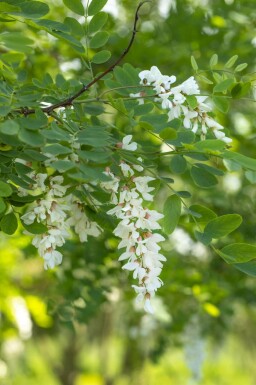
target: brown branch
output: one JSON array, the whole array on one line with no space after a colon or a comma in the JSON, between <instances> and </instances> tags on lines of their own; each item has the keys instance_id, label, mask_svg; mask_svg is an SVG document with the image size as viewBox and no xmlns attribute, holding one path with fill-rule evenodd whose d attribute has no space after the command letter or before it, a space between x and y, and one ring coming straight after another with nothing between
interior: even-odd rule
<instances>
[{"instance_id":1,"label":"brown branch","mask_svg":"<svg viewBox=\"0 0 256 385\"><path fill-rule=\"evenodd\" d=\"M88 91L90 87L91 87L106 75L112 71L123 59L127 55L131 48L134 42L137 31L137 25L139 18L139 11L144 4L152 0L146 0L141 2L140 2L136 10L134 20L132 35L128 45L118 59L108 68L104 72L97 76L89 83L81 88L77 93L70 97L57 103L47 107L42 108L42 111L48 114L51 114L51 112L60 107L72 106L74 100L81 96L84 92ZM23 114L26 116L35 113L35 109L23 108L15 111Z\"/></svg>"}]
</instances>

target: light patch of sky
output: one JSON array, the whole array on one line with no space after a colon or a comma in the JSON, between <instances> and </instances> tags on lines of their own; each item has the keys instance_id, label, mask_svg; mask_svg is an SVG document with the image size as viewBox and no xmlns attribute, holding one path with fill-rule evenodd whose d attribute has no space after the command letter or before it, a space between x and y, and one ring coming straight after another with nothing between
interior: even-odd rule
<instances>
[{"instance_id":1,"label":"light patch of sky","mask_svg":"<svg viewBox=\"0 0 256 385\"><path fill-rule=\"evenodd\" d=\"M118 0L108 0L106 4L103 8L102 11L103 11L110 14L115 18L119 18L121 14L120 7L119 3L118 5ZM88 1L89 0L82 0L82 2L85 8L87 7Z\"/></svg>"},{"instance_id":2,"label":"light patch of sky","mask_svg":"<svg viewBox=\"0 0 256 385\"><path fill-rule=\"evenodd\" d=\"M160 15L164 18L167 18L171 10L176 11L177 3L176 5L176 0L160 0L158 6L159 11Z\"/></svg>"},{"instance_id":3,"label":"light patch of sky","mask_svg":"<svg viewBox=\"0 0 256 385\"><path fill-rule=\"evenodd\" d=\"M228 174L224 176L223 181L223 186L226 192L231 194L235 193L240 190L241 186L241 181L238 174L232 173L233 174Z\"/></svg>"},{"instance_id":4,"label":"light patch of sky","mask_svg":"<svg viewBox=\"0 0 256 385\"><path fill-rule=\"evenodd\" d=\"M21 297L13 297L11 301L11 306L14 317L18 328L21 339L29 339L32 335L32 323L29 312L27 308L25 300Z\"/></svg>"},{"instance_id":5,"label":"light patch of sky","mask_svg":"<svg viewBox=\"0 0 256 385\"><path fill-rule=\"evenodd\" d=\"M249 120L242 114L237 112L237 113L234 114L232 118L235 129L238 134L242 135L246 135L250 134L251 130L251 125Z\"/></svg>"},{"instance_id":6,"label":"light patch of sky","mask_svg":"<svg viewBox=\"0 0 256 385\"><path fill-rule=\"evenodd\" d=\"M111 14L113 17L118 18L121 13L120 10L120 4L119 6L117 0L108 0L107 4L104 6L103 11L104 11Z\"/></svg>"},{"instance_id":7,"label":"light patch of sky","mask_svg":"<svg viewBox=\"0 0 256 385\"><path fill-rule=\"evenodd\" d=\"M71 70L80 70L81 68L81 62L80 60L76 58L76 59L70 61L64 62L60 64L60 68L62 72L69 72Z\"/></svg>"}]
</instances>

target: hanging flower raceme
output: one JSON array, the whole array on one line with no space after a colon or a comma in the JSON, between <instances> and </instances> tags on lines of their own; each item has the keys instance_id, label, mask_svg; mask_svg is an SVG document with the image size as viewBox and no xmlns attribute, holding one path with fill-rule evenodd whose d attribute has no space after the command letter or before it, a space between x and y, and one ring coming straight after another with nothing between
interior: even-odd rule
<instances>
[{"instance_id":1,"label":"hanging flower raceme","mask_svg":"<svg viewBox=\"0 0 256 385\"><path fill-rule=\"evenodd\" d=\"M36 201L28 212L21 217L21 218L26 225L30 225L36 222L40 223L46 226L47 230L45 233L34 236L32 243L38 250L39 255L44 258L44 265L45 269L54 267L62 262L62 254L55 248L63 246L65 240L69 235L67 223L66 224L67 213L69 206L64 203L62 198L65 194L68 186L63 186L63 176L56 176L51 178L50 179L49 186L45 187L46 193L43 199ZM47 174L44 174L44 181L47 177Z\"/></svg>"},{"instance_id":2,"label":"hanging flower raceme","mask_svg":"<svg viewBox=\"0 0 256 385\"><path fill-rule=\"evenodd\" d=\"M65 196L68 186L63 186L64 178L59 175L49 178L49 186L44 183L48 178L48 174L37 174L32 177L36 181L34 188L40 190L45 193L43 198L38 200L30 206L29 210L21 218L26 225L31 225L36 222L44 225L46 230L43 234L39 234L34 236L32 243L38 250L39 255L44 258L44 269L53 268L62 262L62 253L56 249L62 247L66 241L71 235L71 227L73 227L81 242L86 242L88 235L97 237L101 234L101 229L96 222L90 221L85 212L82 203L70 194Z\"/></svg>"},{"instance_id":3,"label":"hanging flower raceme","mask_svg":"<svg viewBox=\"0 0 256 385\"><path fill-rule=\"evenodd\" d=\"M106 213L113 215L119 219L119 222L113 233L121 239L118 248L125 250L118 259L126 262L123 269L133 272L133 278L138 280L138 285L132 285L137 295L137 300L144 302L144 308L148 313L153 313L153 309L150 301L159 287L163 286L163 283L159 276L162 270L163 263L166 259L160 252L160 248L159 243L165 240L163 236L155 231L162 229L158 222L164 216L155 210L151 210L145 206L144 201L152 201L154 187L149 186L150 182L154 181L153 177L138 175L144 168L140 165L129 165L123 161L119 164L122 176L118 179L109 169L105 172L113 179L109 182L102 184L102 187L112 193L112 202L115 206ZM132 138L130 135L124 138L122 143L117 145L123 149L133 151L137 149L137 143L130 143ZM141 162L140 157L137 161Z\"/></svg>"},{"instance_id":4,"label":"hanging flower raceme","mask_svg":"<svg viewBox=\"0 0 256 385\"><path fill-rule=\"evenodd\" d=\"M150 70L145 70L139 73L140 84L146 86L151 86L156 93L155 101L160 102L162 108L168 110L168 116L170 121L176 118L182 118L184 127L193 131L194 133L199 132L201 133L201 138L204 139L206 134L211 131L216 138L228 143L232 141L223 131L224 127L214 120L208 113L212 111L212 107L206 102L207 96L201 96L199 87L194 77L193 76L184 81L182 84L172 87L172 84L176 82L176 77L172 75L173 76L162 75L157 67L153 66ZM140 104L144 102L140 92L137 94L130 94L131 97L138 98Z\"/></svg>"}]
</instances>

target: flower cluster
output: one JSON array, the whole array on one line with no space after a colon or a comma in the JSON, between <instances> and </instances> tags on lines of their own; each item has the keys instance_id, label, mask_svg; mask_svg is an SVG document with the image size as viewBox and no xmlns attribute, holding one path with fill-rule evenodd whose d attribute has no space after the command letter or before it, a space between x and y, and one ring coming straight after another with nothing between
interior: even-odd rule
<instances>
[{"instance_id":1,"label":"flower cluster","mask_svg":"<svg viewBox=\"0 0 256 385\"><path fill-rule=\"evenodd\" d=\"M228 143L232 141L231 139L227 137L223 131L224 127L214 120L208 113L212 111L212 107L206 102L207 96L200 95L199 87L194 77L190 77L181 84L174 87L172 85L176 80L175 76L162 75L157 67L153 66L150 70L145 70L139 73L140 84L147 86L151 86L156 93L156 101L160 102L163 109L169 110L168 115L170 121L176 118L183 117L183 124L185 128L190 129L195 133L199 131L200 132L203 139L210 129L216 138ZM139 97L139 103L143 103L143 99L140 94L130 94L131 97Z\"/></svg>"},{"instance_id":2,"label":"flower cluster","mask_svg":"<svg viewBox=\"0 0 256 385\"><path fill-rule=\"evenodd\" d=\"M69 235L66 223L67 211L69 207L63 203L61 199L66 194L67 187L62 185L63 181L63 176L56 176L49 179L49 187L44 186L46 193L43 198L34 203L30 210L25 214L21 218L26 225L30 225L36 222L43 224L47 227L47 231L42 234L35 235L33 239L32 243L38 250L40 256L44 258L44 268L52 268L62 262L62 254L55 248L63 246L65 242L65 238ZM45 180L48 174L44 174Z\"/></svg>"},{"instance_id":3,"label":"flower cluster","mask_svg":"<svg viewBox=\"0 0 256 385\"><path fill-rule=\"evenodd\" d=\"M119 180L109 169L105 172L113 179L101 186L112 193L111 201L115 206L106 213L116 216L120 220L113 233L121 239L118 248L125 250L118 259L127 263L122 268L133 272L133 278L138 280L138 285L132 286L137 294L137 300L144 302L144 308L148 313L153 313L153 311L150 300L155 294L157 290L163 283L159 276L162 270L163 262L167 259L159 252L160 248L159 243L165 240L164 237L155 231L161 229L158 222L163 216L163 215L144 206L144 201L153 201L152 191L155 189L149 186L150 182L154 181L154 178L147 176L140 176L140 172L144 170L141 165L130 165L121 161L120 166L122 176ZM122 143L118 145L124 149L132 151L136 150L137 146L136 142L130 143L132 138L130 135L124 138ZM141 163L140 158L137 163Z\"/></svg>"},{"instance_id":4,"label":"flower cluster","mask_svg":"<svg viewBox=\"0 0 256 385\"><path fill-rule=\"evenodd\" d=\"M84 211L84 207L77 199L75 200L70 194L65 196L68 186L63 185L64 179L61 175L50 177L46 174L38 174L33 177L35 181L34 188L39 189L44 193L44 197L38 200L31 205L28 212L21 217L21 218L26 225L31 225L37 222L45 226L45 232L34 236L32 243L38 250L39 255L44 258L44 265L45 269L52 268L58 265L62 262L62 253L56 249L63 246L66 240L71 234L70 228L74 226L74 230L78 235L81 242L86 242L88 235L97 237L101 234L101 229L96 223L89 220ZM43 183L48 179L48 184Z\"/></svg>"}]
</instances>

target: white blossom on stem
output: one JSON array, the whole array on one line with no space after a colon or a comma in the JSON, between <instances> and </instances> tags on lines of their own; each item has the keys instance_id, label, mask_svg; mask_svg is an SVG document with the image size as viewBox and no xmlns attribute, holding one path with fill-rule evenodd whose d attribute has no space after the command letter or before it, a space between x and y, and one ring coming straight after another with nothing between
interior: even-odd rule
<instances>
[{"instance_id":1,"label":"white blossom on stem","mask_svg":"<svg viewBox=\"0 0 256 385\"><path fill-rule=\"evenodd\" d=\"M153 314L153 309L151 305L150 299L154 296L157 289L161 287L163 283L159 276L162 270L163 263L166 259L163 255L159 253L160 249L158 243L163 241L164 237L154 231L161 228L158 222L164 216L154 210L144 207L144 201L153 201L152 191L155 189L148 184L154 180L154 177L137 175L137 173L143 171L143 166L138 170L135 165L129 165L122 161L120 165L122 176L119 180L118 192L116 189L117 185L115 176L109 172L113 179L113 188L112 192L116 197L115 206L106 213L113 215L120 220L114 231L114 235L120 238L118 249L126 249L119 258L120 261L126 260L126 264L121 268L133 272L133 278L138 280L138 285L132 285L137 295L137 301L143 302L145 311ZM106 189L111 191L111 184L103 185ZM152 74L146 74L149 80ZM133 151L136 146L134 146L129 150ZM133 138L129 137L129 143ZM121 185L124 179L125 184Z\"/></svg>"},{"instance_id":2,"label":"white blossom on stem","mask_svg":"<svg viewBox=\"0 0 256 385\"><path fill-rule=\"evenodd\" d=\"M233 140L229 139L222 130L225 128L218 123L207 113L212 111L212 107L206 101L208 97L206 96L201 96L199 87L194 77L192 76L187 79L182 83L172 88L172 84L177 80L175 76L169 76L161 74L160 70L155 65L151 69L139 72L140 84L146 86L151 86L156 93L155 101L161 103L161 107L168 110L168 115L169 121L179 118L183 119L183 126L195 133L201 134L201 138L204 139L208 132L212 132L214 136L228 144ZM192 96L192 102L193 100L192 109L190 102ZM194 101L196 104L194 107Z\"/></svg>"}]
</instances>

